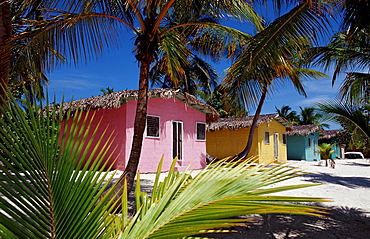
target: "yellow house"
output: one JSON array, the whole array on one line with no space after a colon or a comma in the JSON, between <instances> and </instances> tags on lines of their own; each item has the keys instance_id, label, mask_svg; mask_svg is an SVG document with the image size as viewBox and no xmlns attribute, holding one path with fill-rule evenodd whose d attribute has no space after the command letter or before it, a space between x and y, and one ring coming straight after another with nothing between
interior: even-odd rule
<instances>
[{"instance_id":1,"label":"yellow house","mask_svg":"<svg viewBox=\"0 0 370 239\"><path fill-rule=\"evenodd\" d=\"M212 157L221 159L229 156L233 156L243 151L247 143L250 128L254 116L245 116L247 117L235 118L221 118L217 121L209 124L207 129L206 138L206 145L207 153ZM272 161L283 163L287 162L287 149L286 144L287 140L286 135L287 130L292 127L291 123L284 118L276 114L266 114L259 117L255 131L251 150L248 156L257 156L260 163Z\"/></svg>"}]
</instances>

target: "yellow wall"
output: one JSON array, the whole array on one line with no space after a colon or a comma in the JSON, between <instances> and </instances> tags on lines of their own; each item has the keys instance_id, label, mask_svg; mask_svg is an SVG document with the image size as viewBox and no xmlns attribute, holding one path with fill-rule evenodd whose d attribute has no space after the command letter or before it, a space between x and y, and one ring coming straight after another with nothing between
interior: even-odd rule
<instances>
[{"instance_id":1,"label":"yellow wall","mask_svg":"<svg viewBox=\"0 0 370 239\"><path fill-rule=\"evenodd\" d=\"M282 145L282 133L286 133L286 128L276 121L272 119L272 121L262 124L256 129L252 146L252 150L248 156L258 156L260 163L269 161L274 160L278 160L278 162L282 163L287 161L287 154L286 145ZM235 155L241 152L244 148L246 146L247 138L249 134L249 128L246 128L238 130L227 130L227 129L216 131L208 131L206 139L207 149L207 153L214 157L221 159L226 157ZM278 133L278 149L279 151L278 158L274 158L274 133ZM264 144L264 132L269 130L270 138L270 144Z\"/></svg>"},{"instance_id":2,"label":"yellow wall","mask_svg":"<svg viewBox=\"0 0 370 239\"><path fill-rule=\"evenodd\" d=\"M258 127L258 139L259 150L258 148L259 154L259 163L275 160L280 163L284 163L287 162L287 150L286 145L282 145L282 134L286 132L286 128L276 121L272 120L273 121L266 122L262 124ZM279 157L275 158L274 153L274 134L277 133L278 139L278 156ZM269 133L270 144L265 144L264 139L264 134L267 130Z\"/></svg>"},{"instance_id":3,"label":"yellow wall","mask_svg":"<svg viewBox=\"0 0 370 239\"><path fill-rule=\"evenodd\" d=\"M214 157L216 157L220 159L238 154L244 149L246 145L249 132L249 128L246 128L238 130L230 130L208 131L206 137L206 141L207 153ZM257 149L256 144L258 142L253 142L252 147L251 153L256 156L257 152L254 150Z\"/></svg>"}]
</instances>

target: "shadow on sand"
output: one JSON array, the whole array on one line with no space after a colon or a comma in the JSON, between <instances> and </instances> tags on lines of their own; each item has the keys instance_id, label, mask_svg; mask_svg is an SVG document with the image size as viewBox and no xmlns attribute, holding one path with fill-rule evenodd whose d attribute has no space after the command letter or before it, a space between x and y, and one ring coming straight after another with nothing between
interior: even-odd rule
<instances>
[{"instance_id":1,"label":"shadow on sand","mask_svg":"<svg viewBox=\"0 0 370 239\"><path fill-rule=\"evenodd\" d=\"M343 186L345 186L351 188L361 187L370 188L370 178L366 177L353 177L347 176L349 177L341 176L335 176L325 173L308 173L310 174L303 175L304 181L315 183L322 183L337 184Z\"/></svg>"},{"instance_id":2,"label":"shadow on sand","mask_svg":"<svg viewBox=\"0 0 370 239\"><path fill-rule=\"evenodd\" d=\"M329 215L325 218L311 216L295 215L267 214L269 215L253 215L251 218L255 220L243 226L241 226L230 228L233 232L218 234L202 234L202 236L207 236L212 238L233 239L245 239L249 238L258 239L266 239L277 238L281 239L294 238L298 238L313 239L318 238L332 239L336 238L342 239L349 238L358 239L369 238L370 232L370 218L365 215L362 211L352 208L334 208L328 208Z\"/></svg>"}]
</instances>

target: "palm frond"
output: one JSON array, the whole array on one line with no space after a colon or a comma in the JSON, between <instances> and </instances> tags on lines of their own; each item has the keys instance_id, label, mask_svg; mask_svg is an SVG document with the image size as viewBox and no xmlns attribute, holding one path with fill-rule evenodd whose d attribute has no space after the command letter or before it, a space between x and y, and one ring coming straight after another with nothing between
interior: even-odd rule
<instances>
[{"instance_id":1,"label":"palm frond","mask_svg":"<svg viewBox=\"0 0 370 239\"><path fill-rule=\"evenodd\" d=\"M252 83L249 92L256 92L248 95L253 96L262 94L263 87L259 86L249 79L257 80L267 88L275 84L277 79L289 78L293 83L299 93L305 95L297 69L300 65L294 58L298 57L296 53L304 52L307 47L307 39L315 39L315 34L316 28L321 30L323 21L310 8L309 4L305 3L294 8L291 11L277 19L255 36L250 39L245 50L230 68L223 83L237 92L239 88L241 93L248 84ZM254 97L250 100L256 104ZM253 85L258 87L253 91Z\"/></svg>"},{"instance_id":2,"label":"palm frond","mask_svg":"<svg viewBox=\"0 0 370 239\"><path fill-rule=\"evenodd\" d=\"M366 73L352 72L348 73L347 73L346 77L340 87L338 94L339 98L347 102L352 103L358 103L362 102L366 104L368 102L370 91L369 93L370 87L370 75Z\"/></svg>"},{"instance_id":3,"label":"palm frond","mask_svg":"<svg viewBox=\"0 0 370 239\"><path fill-rule=\"evenodd\" d=\"M316 198L273 196L273 193L312 186L316 184L294 185L278 187L270 187L270 185L304 174L300 170L282 165L271 166L263 165L254 165L252 160L224 165L224 161L203 170L193 177L187 172L182 173L173 171L173 166L164 181L159 183L160 164L151 197L139 190L135 191L136 201L140 206L136 215L131 218L124 228L120 238L180 238L205 232L211 229L243 224L251 219L229 218L236 216L252 214L279 213L303 214L317 216L325 215L323 208L305 205L293 204L299 202L318 202L327 200Z\"/></svg>"},{"instance_id":4,"label":"palm frond","mask_svg":"<svg viewBox=\"0 0 370 239\"><path fill-rule=\"evenodd\" d=\"M53 110L47 106L32 104L28 101L26 110L20 107L15 100L9 99L4 107L0 136L1 140L0 169L0 237L11 235L21 238L110 238L112 233L110 225L112 220L106 220L111 206L109 199L110 193L105 197L101 198L102 193L106 189L108 172L103 170L107 163L102 161L108 152L112 139L105 142L98 140L97 144L92 144L94 137L98 137L96 128L91 127L91 121L95 116L76 112L72 118L70 114L64 122L61 116L56 117L56 106Z\"/></svg>"},{"instance_id":5,"label":"palm frond","mask_svg":"<svg viewBox=\"0 0 370 239\"><path fill-rule=\"evenodd\" d=\"M326 114L331 117L331 120L336 121L336 118L343 118L351 122L361 130L369 139L370 137L369 116L366 112L370 109L369 105L363 105L351 104L335 101L329 101L325 103L319 103L317 106L320 111Z\"/></svg>"}]
</instances>

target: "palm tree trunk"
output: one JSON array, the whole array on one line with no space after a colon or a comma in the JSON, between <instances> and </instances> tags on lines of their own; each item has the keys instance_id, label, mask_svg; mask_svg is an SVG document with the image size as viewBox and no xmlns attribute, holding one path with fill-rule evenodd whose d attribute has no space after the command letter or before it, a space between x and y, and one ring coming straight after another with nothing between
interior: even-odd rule
<instances>
[{"instance_id":1,"label":"palm tree trunk","mask_svg":"<svg viewBox=\"0 0 370 239\"><path fill-rule=\"evenodd\" d=\"M126 178L127 188L127 192L130 193L133 187L135 178L137 171L141 154L143 137L145 129L146 123L146 118L148 98L148 79L151 61L141 61L140 66L140 72L139 87L136 112L134 123L134 132L130 154L128 162L126 166L125 170L118 180L113 190L112 196L116 204L116 208L120 207L121 196L123 192L123 188ZM102 196L109 192L105 191Z\"/></svg>"},{"instance_id":2,"label":"palm tree trunk","mask_svg":"<svg viewBox=\"0 0 370 239\"><path fill-rule=\"evenodd\" d=\"M254 116L252 124L250 128L247 144L243 151L236 156L236 159L240 159L245 157L250 153L252 146L255 129L257 128L257 122L262 110L262 107L264 103L267 94L267 90L266 87L264 87L262 93L259 103Z\"/></svg>"},{"instance_id":3,"label":"palm tree trunk","mask_svg":"<svg viewBox=\"0 0 370 239\"><path fill-rule=\"evenodd\" d=\"M8 2L2 1L0 5L0 96L3 100L5 96L5 90L8 84L9 80L10 61L11 49L9 45L9 41L11 38L12 33L11 18L10 6Z\"/></svg>"},{"instance_id":4,"label":"palm tree trunk","mask_svg":"<svg viewBox=\"0 0 370 239\"><path fill-rule=\"evenodd\" d=\"M127 181L128 191L129 193L133 186L133 185L137 170L142 149L142 142L146 124L146 120L148 97L148 81L150 66L150 61L141 62L140 71L139 90L137 102L136 114L134 124L134 132L131 150L129 160L127 165L125 169L125 176Z\"/></svg>"}]
</instances>

